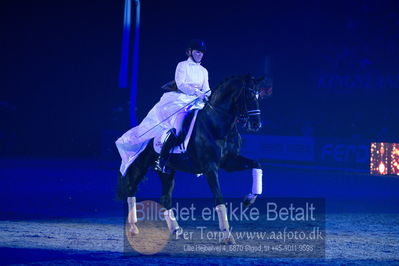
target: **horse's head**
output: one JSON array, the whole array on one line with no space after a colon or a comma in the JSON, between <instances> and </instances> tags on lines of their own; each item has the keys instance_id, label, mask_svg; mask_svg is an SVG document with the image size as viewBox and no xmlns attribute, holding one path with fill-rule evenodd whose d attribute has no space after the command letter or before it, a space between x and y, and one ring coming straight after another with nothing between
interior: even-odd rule
<instances>
[{"instance_id":1,"label":"horse's head","mask_svg":"<svg viewBox=\"0 0 399 266\"><path fill-rule=\"evenodd\" d=\"M265 77L262 77L257 79L251 76L245 77L243 90L240 96L240 100L238 101L240 105L240 114L241 118L244 122L244 128L250 131L258 131L262 127L261 118L261 112L259 106L259 101L262 97L264 92L263 88Z\"/></svg>"},{"instance_id":2,"label":"horse's head","mask_svg":"<svg viewBox=\"0 0 399 266\"><path fill-rule=\"evenodd\" d=\"M249 75L245 76L234 76L227 79L217 86L213 92L209 104L210 108L220 114L234 120L238 117L244 122L244 128L250 131L258 131L262 126L260 114L259 101L265 95L270 96L271 92L271 85L267 86L265 77L259 78L257 79ZM267 91L263 88L269 87Z\"/></svg>"}]
</instances>

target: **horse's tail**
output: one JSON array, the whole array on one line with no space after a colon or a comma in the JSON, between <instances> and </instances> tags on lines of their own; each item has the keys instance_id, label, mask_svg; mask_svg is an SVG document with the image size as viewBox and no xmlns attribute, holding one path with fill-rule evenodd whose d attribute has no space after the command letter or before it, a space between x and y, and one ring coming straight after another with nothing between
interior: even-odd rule
<instances>
[{"instance_id":1,"label":"horse's tail","mask_svg":"<svg viewBox=\"0 0 399 266\"><path fill-rule=\"evenodd\" d=\"M157 156L153 148L153 140L148 142L147 146L140 154L132 164L127 169L124 176L118 171L118 180L116 190L116 195L118 199L124 200L128 197L132 197L136 194L138 183L144 178L149 166L154 163Z\"/></svg>"}]
</instances>

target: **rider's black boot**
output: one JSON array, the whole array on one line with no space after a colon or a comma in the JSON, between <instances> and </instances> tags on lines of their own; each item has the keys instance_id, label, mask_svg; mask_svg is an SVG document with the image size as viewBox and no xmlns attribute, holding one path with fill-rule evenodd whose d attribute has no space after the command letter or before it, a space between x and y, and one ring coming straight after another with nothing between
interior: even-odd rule
<instances>
[{"instance_id":1,"label":"rider's black boot","mask_svg":"<svg viewBox=\"0 0 399 266\"><path fill-rule=\"evenodd\" d=\"M180 141L176 135L176 130L174 129L170 129L169 134L164 142L159 156L155 164L155 170L164 173L169 173L170 171L166 165L169 155L171 149L179 144Z\"/></svg>"}]
</instances>

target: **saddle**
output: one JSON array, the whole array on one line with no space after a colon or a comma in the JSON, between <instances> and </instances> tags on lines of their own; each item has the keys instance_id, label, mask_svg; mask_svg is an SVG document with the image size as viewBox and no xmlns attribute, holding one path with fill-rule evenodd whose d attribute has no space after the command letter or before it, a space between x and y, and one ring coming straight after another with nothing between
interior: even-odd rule
<instances>
[{"instance_id":1,"label":"saddle","mask_svg":"<svg viewBox=\"0 0 399 266\"><path fill-rule=\"evenodd\" d=\"M174 148L171 149L170 153L178 154L186 152L192 133L195 123L197 115L199 110L197 109L188 113L186 117L184 119L181 131L178 137L177 144ZM153 143L155 152L160 153L162 148L162 146L166 139L170 133L170 131L169 130L162 132L164 133L159 136L155 137Z\"/></svg>"}]
</instances>

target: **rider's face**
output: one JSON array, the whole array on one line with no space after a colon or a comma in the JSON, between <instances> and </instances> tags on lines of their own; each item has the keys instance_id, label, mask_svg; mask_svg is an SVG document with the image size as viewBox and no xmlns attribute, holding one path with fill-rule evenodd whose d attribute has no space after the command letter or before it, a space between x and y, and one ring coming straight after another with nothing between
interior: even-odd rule
<instances>
[{"instance_id":1,"label":"rider's face","mask_svg":"<svg viewBox=\"0 0 399 266\"><path fill-rule=\"evenodd\" d=\"M192 50L192 54L191 52L194 61L198 63L200 63L202 59L203 55L203 52L202 52L198 50Z\"/></svg>"}]
</instances>

